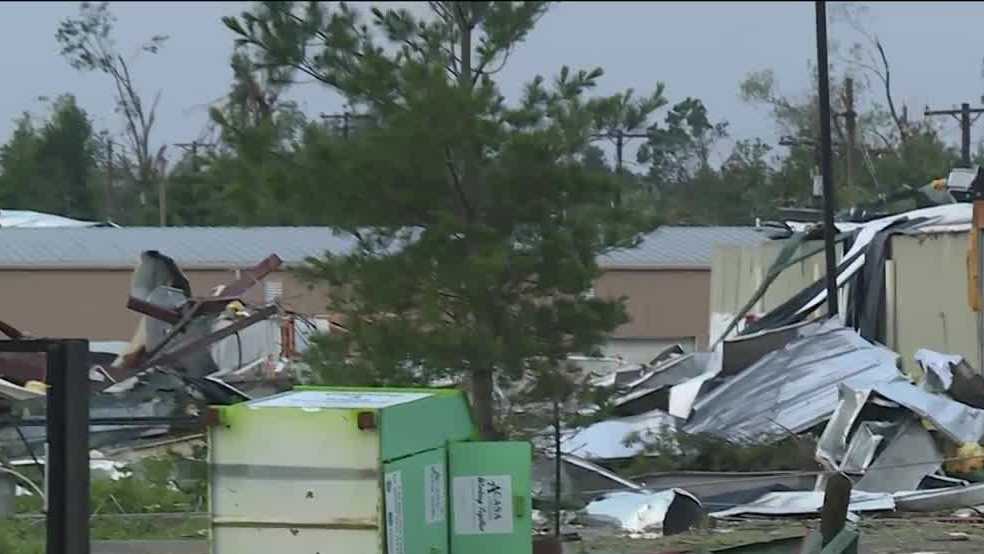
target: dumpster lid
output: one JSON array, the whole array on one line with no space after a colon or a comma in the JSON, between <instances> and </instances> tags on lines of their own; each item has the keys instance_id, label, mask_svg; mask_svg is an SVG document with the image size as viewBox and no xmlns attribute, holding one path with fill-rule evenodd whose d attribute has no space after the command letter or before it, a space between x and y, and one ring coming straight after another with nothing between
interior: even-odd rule
<instances>
[{"instance_id":1,"label":"dumpster lid","mask_svg":"<svg viewBox=\"0 0 984 554\"><path fill-rule=\"evenodd\" d=\"M302 391L293 391L249 402L248 406L252 408L282 407L293 408L331 408L356 409L360 408L377 409L410 402L432 396L432 393L387 391L347 391L329 390L323 391L306 390Z\"/></svg>"}]
</instances>

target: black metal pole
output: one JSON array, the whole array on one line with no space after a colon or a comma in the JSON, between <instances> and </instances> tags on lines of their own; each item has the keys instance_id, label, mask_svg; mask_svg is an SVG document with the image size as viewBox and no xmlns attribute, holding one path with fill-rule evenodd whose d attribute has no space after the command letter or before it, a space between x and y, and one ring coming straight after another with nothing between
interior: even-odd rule
<instances>
[{"instance_id":1,"label":"black metal pole","mask_svg":"<svg viewBox=\"0 0 984 554\"><path fill-rule=\"evenodd\" d=\"M47 400L49 458L48 463L49 481L46 493L48 502L46 554L89 554L89 502L88 399L88 373L87 360L89 349L87 340L68 339L52 342L47 351L47 365L46 378L50 387Z\"/></svg>"},{"instance_id":2,"label":"black metal pole","mask_svg":"<svg viewBox=\"0 0 984 554\"><path fill-rule=\"evenodd\" d=\"M554 510L554 536L559 540L561 533L561 505L562 489L561 476L562 472L561 435L561 422L559 400L555 397L553 401L554 429L554 444L555 474L554 499L555 503Z\"/></svg>"},{"instance_id":3,"label":"black metal pole","mask_svg":"<svg viewBox=\"0 0 984 554\"><path fill-rule=\"evenodd\" d=\"M826 262L828 316L833 316L839 313L837 296L834 215L835 203L833 186L830 111L827 41L825 0L816 0L816 23L819 89L819 109L821 138L821 167L824 203L824 234Z\"/></svg>"}]
</instances>

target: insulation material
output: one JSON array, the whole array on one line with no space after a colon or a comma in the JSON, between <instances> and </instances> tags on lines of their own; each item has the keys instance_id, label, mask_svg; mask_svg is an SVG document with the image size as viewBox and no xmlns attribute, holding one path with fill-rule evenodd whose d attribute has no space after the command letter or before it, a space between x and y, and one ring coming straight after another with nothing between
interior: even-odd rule
<instances>
[{"instance_id":1,"label":"insulation material","mask_svg":"<svg viewBox=\"0 0 984 554\"><path fill-rule=\"evenodd\" d=\"M578 517L578 522L588 526L612 527L632 533L655 532L663 532L669 534L687 529L699 520L701 513L701 505L698 499L689 493L680 489L672 489L654 493L644 492L618 492L605 495L589 504ZM668 525L673 519L674 525ZM673 527L672 533L668 527Z\"/></svg>"}]
</instances>

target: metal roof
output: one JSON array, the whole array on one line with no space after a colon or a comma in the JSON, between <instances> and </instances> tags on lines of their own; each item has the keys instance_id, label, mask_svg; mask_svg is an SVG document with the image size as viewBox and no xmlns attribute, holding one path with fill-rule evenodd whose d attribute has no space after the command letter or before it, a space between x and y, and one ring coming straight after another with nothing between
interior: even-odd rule
<instances>
[{"instance_id":1,"label":"metal roof","mask_svg":"<svg viewBox=\"0 0 984 554\"><path fill-rule=\"evenodd\" d=\"M716 245L742 246L752 246L768 240L767 236L754 227L718 226L697 227L679 226L662 226L646 236L636 248L617 250L599 258L599 265L608 268L624 267L655 268L661 267L710 268L713 252Z\"/></svg>"},{"instance_id":2,"label":"metal roof","mask_svg":"<svg viewBox=\"0 0 984 554\"><path fill-rule=\"evenodd\" d=\"M142 250L157 250L173 258L183 268L218 268L251 266L274 252L287 264L298 264L310 256L318 256L328 252L339 254L348 251L355 242L351 237L335 234L327 227L95 227L20 228L0 228L0 268L135 268ZM601 267L637 267L641 268L680 267L706 268L710 266L713 249L716 244L743 245L756 244L768 239L751 227L661 227L646 237L637 249L615 251L599 258Z\"/></svg>"},{"instance_id":3,"label":"metal roof","mask_svg":"<svg viewBox=\"0 0 984 554\"><path fill-rule=\"evenodd\" d=\"M25 210L12 210L2 209L0 212L0 227L4 228L13 227L90 227L102 225L100 223L94 222L77 220L57 215Z\"/></svg>"},{"instance_id":4,"label":"metal roof","mask_svg":"<svg viewBox=\"0 0 984 554\"><path fill-rule=\"evenodd\" d=\"M257 227L245 228L223 227L126 227L122 228L95 227L91 228L0 228L0 267L111 268L131 268L137 266L142 250L157 250L173 258L181 268L219 268L252 266L275 252L286 264L301 263L306 257L322 255L327 251L338 253L346 251L354 243L351 238L336 235L327 227Z\"/></svg>"}]
</instances>

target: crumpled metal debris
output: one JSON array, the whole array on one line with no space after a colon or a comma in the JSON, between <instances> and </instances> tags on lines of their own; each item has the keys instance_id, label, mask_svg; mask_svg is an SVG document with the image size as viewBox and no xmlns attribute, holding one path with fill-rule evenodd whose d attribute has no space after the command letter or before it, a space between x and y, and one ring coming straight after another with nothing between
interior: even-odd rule
<instances>
[{"instance_id":1,"label":"crumpled metal debris","mask_svg":"<svg viewBox=\"0 0 984 554\"><path fill-rule=\"evenodd\" d=\"M816 476L810 473L790 471L782 472L726 472L704 471L669 471L636 476L635 479L648 490L659 491L674 488L682 488L701 500L704 506L722 510L754 501L769 492L794 491L806 491L813 490L816 484Z\"/></svg>"},{"instance_id":2,"label":"crumpled metal debris","mask_svg":"<svg viewBox=\"0 0 984 554\"><path fill-rule=\"evenodd\" d=\"M706 371L711 355L707 353L692 353L671 358L627 385L628 392L613 401L613 412L620 416L629 416L642 414L657 410L665 412L669 410L669 402L672 387L702 374Z\"/></svg>"},{"instance_id":3,"label":"crumpled metal debris","mask_svg":"<svg viewBox=\"0 0 984 554\"><path fill-rule=\"evenodd\" d=\"M984 483L961 487L953 487L941 489L910 491L901 491L894 494L894 499L899 510L917 512L936 512L966 507L978 506L984 504Z\"/></svg>"},{"instance_id":4,"label":"crumpled metal debris","mask_svg":"<svg viewBox=\"0 0 984 554\"><path fill-rule=\"evenodd\" d=\"M656 412L642 415L608 420L595 423L587 427L569 432L564 435L561 447L563 453L594 460L605 460L631 458L644 452L645 448L643 441L653 439L675 428L676 420L667 414Z\"/></svg>"},{"instance_id":5,"label":"crumpled metal debris","mask_svg":"<svg viewBox=\"0 0 984 554\"><path fill-rule=\"evenodd\" d=\"M672 489L658 492L618 492L607 494L592 502L579 514L576 521L587 526L598 526L611 527L632 533L661 532L666 535L686 531L701 519L703 510L700 501L689 493L681 489Z\"/></svg>"},{"instance_id":6,"label":"crumpled metal debris","mask_svg":"<svg viewBox=\"0 0 984 554\"><path fill-rule=\"evenodd\" d=\"M863 477L854 485L856 489L869 492L892 492L917 489L925 477L939 470L943 462L943 455L927 430L915 418L909 417L895 429L895 433L886 437L887 444L870 466L865 469Z\"/></svg>"},{"instance_id":7,"label":"crumpled metal debris","mask_svg":"<svg viewBox=\"0 0 984 554\"><path fill-rule=\"evenodd\" d=\"M742 372L728 379L696 402L692 416L682 428L687 433L708 433L729 438L767 440L805 431L821 423L836 411L838 404L838 386L842 383L849 383L855 388L867 387L899 377L896 353L879 346L873 345L859 336L855 331L842 326L835 320L829 320L802 332L803 336L768 354Z\"/></svg>"},{"instance_id":8,"label":"crumpled metal debris","mask_svg":"<svg viewBox=\"0 0 984 554\"><path fill-rule=\"evenodd\" d=\"M926 349L921 349L916 352L914 357L923 369L925 373L923 383L925 389L931 392L945 393L960 402L976 408L984 408L984 376L970 366L962 356L945 354Z\"/></svg>"},{"instance_id":9,"label":"crumpled metal debris","mask_svg":"<svg viewBox=\"0 0 984 554\"><path fill-rule=\"evenodd\" d=\"M641 486L585 459L570 454L561 456L561 500L564 505L583 504L602 494L618 490L642 490ZM555 501L556 462L553 458L544 457L536 460L532 468L533 478L532 495L534 499L541 499L549 505Z\"/></svg>"},{"instance_id":10,"label":"crumpled metal debris","mask_svg":"<svg viewBox=\"0 0 984 554\"><path fill-rule=\"evenodd\" d=\"M773 492L765 495L753 502L725 510L709 513L710 517L720 519L747 516L797 516L819 514L823 506L825 493L821 491L791 491L787 492ZM895 501L891 493L874 493L852 490L848 510L855 513L864 512L891 511L895 509Z\"/></svg>"},{"instance_id":11,"label":"crumpled metal debris","mask_svg":"<svg viewBox=\"0 0 984 554\"><path fill-rule=\"evenodd\" d=\"M840 389L841 400L818 442L816 457L827 469L864 475L856 485L857 489L874 492L893 492L917 489L926 477L939 472L945 456L930 433L921 423L921 418L929 420L937 430L959 444L971 441L975 443L984 436L984 411L967 406L940 394L931 393L901 378L885 383L879 383L870 388L855 388L845 383Z\"/></svg>"},{"instance_id":12,"label":"crumpled metal debris","mask_svg":"<svg viewBox=\"0 0 984 554\"><path fill-rule=\"evenodd\" d=\"M984 410L974 408L943 395L930 393L902 378L888 382L875 384L871 390L886 399L894 402L928 420L941 432L956 443L979 442L984 435Z\"/></svg>"},{"instance_id":13,"label":"crumpled metal debris","mask_svg":"<svg viewBox=\"0 0 984 554\"><path fill-rule=\"evenodd\" d=\"M761 331L754 333L727 339L723 342L722 376L737 374L759 361L764 356L784 346L795 339L815 331L816 322L802 322L795 324Z\"/></svg>"}]
</instances>

